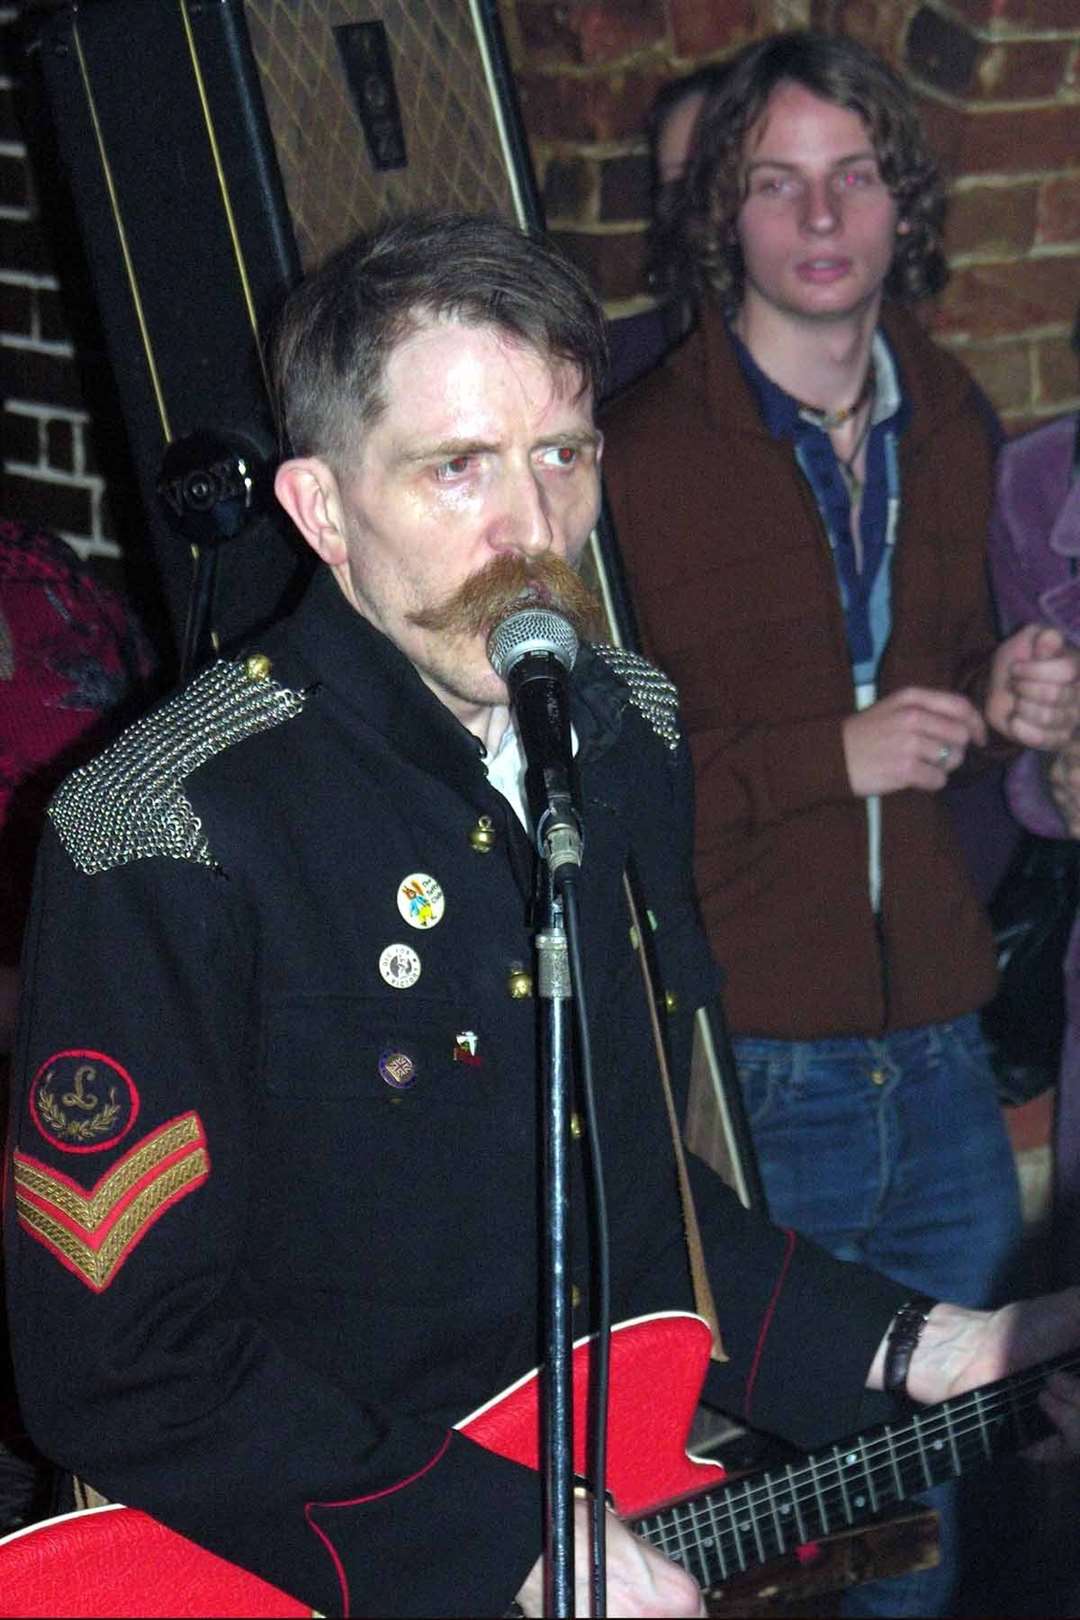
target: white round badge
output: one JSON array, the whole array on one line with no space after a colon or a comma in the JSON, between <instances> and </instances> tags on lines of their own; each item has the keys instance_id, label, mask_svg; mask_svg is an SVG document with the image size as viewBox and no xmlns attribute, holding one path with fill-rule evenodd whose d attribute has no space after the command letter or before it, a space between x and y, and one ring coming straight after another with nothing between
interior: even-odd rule
<instances>
[{"instance_id":1,"label":"white round badge","mask_svg":"<svg viewBox=\"0 0 1080 1620\"><path fill-rule=\"evenodd\" d=\"M408 988L416 983L421 973L421 962L417 952L407 945L398 943L387 946L382 952L379 959L379 970L384 982L393 987L401 989Z\"/></svg>"},{"instance_id":2,"label":"white round badge","mask_svg":"<svg viewBox=\"0 0 1080 1620\"><path fill-rule=\"evenodd\" d=\"M445 898L440 884L429 874L418 872L409 875L401 881L397 893L397 904L401 916L411 927L422 930L434 927L442 919L445 908Z\"/></svg>"}]
</instances>

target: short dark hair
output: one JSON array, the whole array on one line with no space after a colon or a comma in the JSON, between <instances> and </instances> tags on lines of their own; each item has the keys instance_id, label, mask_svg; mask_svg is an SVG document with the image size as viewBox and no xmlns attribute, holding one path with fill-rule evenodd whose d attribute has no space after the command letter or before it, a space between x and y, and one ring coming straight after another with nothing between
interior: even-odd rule
<instances>
[{"instance_id":1,"label":"short dark hair","mask_svg":"<svg viewBox=\"0 0 1080 1620\"><path fill-rule=\"evenodd\" d=\"M340 466L356 447L358 435L378 418L385 406L382 385L388 355L422 320L448 318L473 326L490 326L557 362L566 362L579 369L582 387L599 393L608 361L604 313L583 274L546 242L495 217L429 214L408 216L342 248L294 290L280 313L271 343L271 371L284 449L298 455L320 454Z\"/></svg>"},{"instance_id":2,"label":"short dark hair","mask_svg":"<svg viewBox=\"0 0 1080 1620\"><path fill-rule=\"evenodd\" d=\"M881 173L908 229L898 236L885 290L899 301L913 301L941 289L948 275L943 246L944 192L939 170L923 134L909 87L887 64L854 40L807 30L774 35L748 46L728 62L726 74L707 99L696 134L695 154L673 228L680 252L668 251L663 268L671 290L696 294L711 290L729 314L739 307L743 294L744 268L735 223L745 196L745 144L774 89L788 81L857 114L868 127Z\"/></svg>"}]
</instances>

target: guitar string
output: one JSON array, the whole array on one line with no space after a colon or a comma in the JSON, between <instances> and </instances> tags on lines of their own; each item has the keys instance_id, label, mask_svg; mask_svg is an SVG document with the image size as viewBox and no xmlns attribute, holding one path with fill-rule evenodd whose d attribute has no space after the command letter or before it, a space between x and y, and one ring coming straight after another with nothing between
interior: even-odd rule
<instances>
[{"instance_id":1,"label":"guitar string","mask_svg":"<svg viewBox=\"0 0 1080 1620\"><path fill-rule=\"evenodd\" d=\"M760 1540L758 1526L771 1521L778 1539L781 1528L788 1533L783 1540L807 1539L798 1528L799 1509L808 1505L820 1511L820 1493L856 1492L873 1503L875 1493L861 1476L875 1464L869 1455L860 1460L857 1446L848 1448L846 1455L856 1457L854 1464L832 1455L812 1468L792 1469L780 1484L796 1515L780 1517L784 1504L778 1509L770 1500L766 1483L748 1484L733 1481L728 1493L716 1492L712 1506L702 1507L692 1501L676 1505L656 1515L660 1536L653 1544L666 1547L683 1541L687 1530L696 1531L703 1524L740 1545L743 1537L752 1534ZM900 1472L904 1464L916 1459L924 1480L912 1490L928 1488L924 1468L926 1445L894 1443L885 1473ZM953 1423L949 1437L958 1449L976 1435L985 1437L985 1424L976 1417L965 1425ZM879 1480L877 1494L890 1501L896 1480ZM937 1419L928 1435L932 1448L946 1424ZM716 1507L731 1522L726 1526L715 1525ZM671 1529L664 1528L664 1513L672 1519ZM739 1523L740 1514L749 1514L749 1522ZM887 1445L878 1447L879 1453L891 1450ZM903 1480L897 1496L904 1498ZM761 1513L762 1502L769 1502L765 1513ZM827 1514L821 1514L822 1522L827 1525Z\"/></svg>"},{"instance_id":2,"label":"guitar string","mask_svg":"<svg viewBox=\"0 0 1080 1620\"><path fill-rule=\"evenodd\" d=\"M821 1511L820 1492L852 1489L872 1496L868 1483L862 1483L858 1475L880 1465L874 1455L887 1457L886 1471L899 1473L903 1464L916 1459L924 1476L927 1441L937 1451L942 1433L957 1449L976 1434L985 1438L988 1418L1003 1415L1016 1416L1019 1401L1030 1407L1045 1381L1046 1367L1011 1376L1005 1389L992 1385L979 1392L968 1392L942 1404L950 1410L929 1408L912 1423L909 1434L884 1436L873 1442L852 1442L846 1449L838 1444L830 1457L798 1468L789 1467L782 1482L795 1510L811 1502ZM703 1508L692 1500L644 1517L637 1522L643 1526L655 1517L660 1537L647 1536L656 1546L682 1545L687 1531L696 1531L703 1522L713 1531L712 1543L724 1535L740 1546L743 1535L753 1534L763 1554L758 1526L763 1518L772 1521L774 1533L779 1541L781 1530L797 1530L797 1522L789 1518L780 1519L770 1491L774 1470L770 1470L767 1481L743 1486L740 1506L733 1499L739 1488L739 1480L733 1481L727 1497L722 1490L711 1493L712 1501ZM1080 1356L1062 1358L1054 1365L1069 1369L1080 1365ZM716 1524L717 1507L730 1521L730 1527ZM753 1523L738 1525L737 1513L749 1513ZM663 1525L664 1514L672 1516L674 1536ZM759 1511L762 1501L770 1503L764 1515ZM843 1460L854 1455L854 1464ZM883 1494L887 1497L895 1482Z\"/></svg>"},{"instance_id":3,"label":"guitar string","mask_svg":"<svg viewBox=\"0 0 1080 1620\"><path fill-rule=\"evenodd\" d=\"M666 1552L674 1548L685 1555L685 1534L699 1532L703 1524L712 1532L703 1545L699 1536L696 1549L704 1569L706 1552L716 1551L723 1566L725 1540L740 1566L745 1568L744 1539L753 1534L761 1561L767 1561L760 1526L771 1524L771 1536L779 1543L777 1553L810 1538L799 1527L799 1509L812 1504L819 1511L823 1528L828 1531L828 1514L820 1512L819 1492L843 1493L846 1503L848 1487L861 1495L855 1502L860 1508L868 1497L873 1511L875 1495L861 1479L863 1464L844 1465L834 1457L818 1465L818 1480L809 1490L804 1490L806 1470L802 1482L790 1481L790 1506L795 1510L792 1518L771 1505L765 1513L760 1512L762 1499L769 1494L765 1485L746 1486L738 1503L734 1498L740 1483L734 1480L730 1498L722 1492L713 1493L713 1502L705 1509L692 1503L678 1504L656 1515L658 1534L645 1531L646 1539ZM910 1494L927 1488L920 1449L917 1445L896 1452L897 1467L917 1456L924 1479ZM962 1446L974 1435L984 1433L984 1425L975 1420L964 1429L955 1428L952 1438ZM878 1491L884 1501L893 1500L893 1485ZM729 1522L723 1526L716 1521L717 1508ZM838 1521L850 1520L850 1512L838 1512ZM749 1522L739 1523L739 1514L749 1514ZM671 1518L671 1529L664 1526L664 1514ZM894 1494L903 1500L907 1493L902 1488Z\"/></svg>"}]
</instances>

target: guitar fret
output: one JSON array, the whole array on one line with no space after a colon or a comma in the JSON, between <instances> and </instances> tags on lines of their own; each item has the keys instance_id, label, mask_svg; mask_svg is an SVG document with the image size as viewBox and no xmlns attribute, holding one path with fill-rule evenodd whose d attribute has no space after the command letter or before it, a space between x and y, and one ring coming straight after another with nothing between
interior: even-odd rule
<instances>
[{"instance_id":1,"label":"guitar fret","mask_svg":"<svg viewBox=\"0 0 1080 1620\"><path fill-rule=\"evenodd\" d=\"M705 1499L708 1511L710 1523L712 1529L711 1550L715 1553L719 1566L719 1580L727 1579L727 1561L724 1554L722 1534L717 1519L716 1513L715 1494L711 1492ZM711 1572L706 1587L716 1584L716 1574Z\"/></svg>"},{"instance_id":2,"label":"guitar fret","mask_svg":"<svg viewBox=\"0 0 1080 1620\"><path fill-rule=\"evenodd\" d=\"M786 1550L786 1542L783 1525L777 1503L772 1474L766 1471L764 1478L772 1520L778 1555Z\"/></svg>"},{"instance_id":3,"label":"guitar fret","mask_svg":"<svg viewBox=\"0 0 1080 1620\"><path fill-rule=\"evenodd\" d=\"M962 1473L962 1464L958 1448L949 1404L944 1404L941 1409L941 1417L945 1427L949 1447L952 1459L955 1477Z\"/></svg>"},{"instance_id":4,"label":"guitar fret","mask_svg":"<svg viewBox=\"0 0 1080 1620\"><path fill-rule=\"evenodd\" d=\"M884 1424L884 1433L889 1459L889 1463L895 1480L896 1496L898 1500L903 1500L906 1493L904 1482L901 1475L893 1433L891 1424Z\"/></svg>"},{"instance_id":5,"label":"guitar fret","mask_svg":"<svg viewBox=\"0 0 1080 1620\"><path fill-rule=\"evenodd\" d=\"M808 1534L801 1513L798 1492L793 1479L793 1465L788 1464L786 1470L793 1508L798 1529L800 1543L805 1543L813 1538Z\"/></svg>"},{"instance_id":6,"label":"guitar fret","mask_svg":"<svg viewBox=\"0 0 1080 1620\"><path fill-rule=\"evenodd\" d=\"M849 1503L849 1523L853 1524L876 1509L872 1491L868 1503L868 1496L862 1492L856 1493L856 1481L852 1478L852 1495L848 1497L846 1486L844 1491L845 1501ZM860 1441L843 1452L843 1467L865 1478L865 1467L861 1453L862 1446Z\"/></svg>"},{"instance_id":7,"label":"guitar fret","mask_svg":"<svg viewBox=\"0 0 1080 1620\"><path fill-rule=\"evenodd\" d=\"M740 1572L744 1572L748 1567L743 1547L741 1533L737 1520L733 1496L730 1490L724 1496L724 1504L728 1514L730 1530L730 1538Z\"/></svg>"},{"instance_id":8,"label":"guitar fret","mask_svg":"<svg viewBox=\"0 0 1080 1620\"><path fill-rule=\"evenodd\" d=\"M672 1506L669 1515L669 1520L674 1533L675 1545L670 1555L685 1568L688 1562L688 1555L678 1506Z\"/></svg>"},{"instance_id":9,"label":"guitar fret","mask_svg":"<svg viewBox=\"0 0 1080 1620\"><path fill-rule=\"evenodd\" d=\"M1008 1412L1008 1418L1015 1442L1022 1448L1027 1444L1031 1436L1026 1419L1028 1406L1018 1401L1013 1383L1007 1384L1006 1393Z\"/></svg>"},{"instance_id":10,"label":"guitar fret","mask_svg":"<svg viewBox=\"0 0 1080 1620\"><path fill-rule=\"evenodd\" d=\"M1020 1373L920 1412L903 1424L885 1424L842 1445L677 1502L638 1521L630 1528L692 1572L706 1591L771 1560L795 1545L831 1533L841 1521L854 1526L896 1498L901 1500L962 1474L967 1468L991 1458L1007 1441L1022 1444L1047 1430L1036 1402L1049 1366ZM1074 1353L1055 1362L1074 1368L1079 1358Z\"/></svg>"},{"instance_id":11,"label":"guitar fret","mask_svg":"<svg viewBox=\"0 0 1080 1620\"><path fill-rule=\"evenodd\" d=\"M925 1489L931 1487L934 1483L934 1479L930 1469L923 1437L923 1419L917 1414L912 1421L912 1429L916 1443L917 1453L923 1476Z\"/></svg>"},{"instance_id":12,"label":"guitar fret","mask_svg":"<svg viewBox=\"0 0 1080 1620\"><path fill-rule=\"evenodd\" d=\"M830 1531L828 1516L822 1491L816 1460L811 1456L808 1460L820 1521L821 1532L827 1535Z\"/></svg>"},{"instance_id":13,"label":"guitar fret","mask_svg":"<svg viewBox=\"0 0 1080 1620\"><path fill-rule=\"evenodd\" d=\"M991 1433L987 1422L984 1404L980 1391L976 1389L971 1392L971 1398L976 1414L979 1436L984 1454L988 1460L993 1458L995 1449L992 1443Z\"/></svg>"},{"instance_id":14,"label":"guitar fret","mask_svg":"<svg viewBox=\"0 0 1080 1620\"><path fill-rule=\"evenodd\" d=\"M852 1510L845 1477L845 1459L838 1445L833 1447L833 1453L836 1466L838 1482L842 1500L844 1515L849 1526L853 1523Z\"/></svg>"},{"instance_id":15,"label":"guitar fret","mask_svg":"<svg viewBox=\"0 0 1080 1620\"><path fill-rule=\"evenodd\" d=\"M689 1544L689 1549L684 1560L685 1565L703 1588L708 1585L709 1574L700 1537L697 1530L697 1521L694 1505L689 1503L683 1506L679 1523L681 1538L684 1545ZM685 1528L686 1534L681 1534ZM676 1509L677 1514L681 1511Z\"/></svg>"},{"instance_id":16,"label":"guitar fret","mask_svg":"<svg viewBox=\"0 0 1080 1620\"><path fill-rule=\"evenodd\" d=\"M873 1474L870 1467L866 1443L861 1442L858 1449L863 1473L866 1481L872 1512L877 1513L879 1509L879 1504L876 1490L874 1485Z\"/></svg>"},{"instance_id":17,"label":"guitar fret","mask_svg":"<svg viewBox=\"0 0 1080 1620\"><path fill-rule=\"evenodd\" d=\"M768 1559L761 1533L757 1511L751 1498L749 1480L742 1484L742 1491L746 1513L754 1539L760 1561L764 1564Z\"/></svg>"}]
</instances>

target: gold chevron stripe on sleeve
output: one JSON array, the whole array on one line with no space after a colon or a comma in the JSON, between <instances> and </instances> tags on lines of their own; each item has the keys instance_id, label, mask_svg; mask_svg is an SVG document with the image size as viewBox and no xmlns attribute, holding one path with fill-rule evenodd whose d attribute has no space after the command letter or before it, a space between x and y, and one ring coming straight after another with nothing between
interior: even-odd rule
<instances>
[{"instance_id":1,"label":"gold chevron stripe on sleeve","mask_svg":"<svg viewBox=\"0 0 1080 1620\"><path fill-rule=\"evenodd\" d=\"M66 1179L57 1177L43 1164L19 1153L14 1156L16 1186L38 1194L88 1233L96 1231L131 1189L158 1165L180 1150L205 1141L198 1114L189 1113L160 1128L130 1150L88 1193Z\"/></svg>"},{"instance_id":2,"label":"gold chevron stripe on sleeve","mask_svg":"<svg viewBox=\"0 0 1080 1620\"><path fill-rule=\"evenodd\" d=\"M17 1214L22 1227L97 1293L106 1288L142 1238L171 1205L198 1187L209 1175L210 1163L200 1119L193 1112L160 1128L133 1149L87 1193L26 1154L15 1153L13 1164Z\"/></svg>"}]
</instances>

